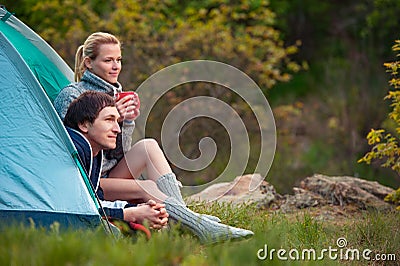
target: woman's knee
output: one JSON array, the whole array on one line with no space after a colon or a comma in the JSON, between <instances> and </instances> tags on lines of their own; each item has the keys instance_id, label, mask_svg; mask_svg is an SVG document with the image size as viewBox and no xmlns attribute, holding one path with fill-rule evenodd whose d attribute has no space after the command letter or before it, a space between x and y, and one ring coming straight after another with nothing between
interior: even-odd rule
<instances>
[{"instance_id":1,"label":"woman's knee","mask_svg":"<svg viewBox=\"0 0 400 266\"><path fill-rule=\"evenodd\" d=\"M161 149L158 143L155 139L151 138L148 138L140 140L134 145L136 145L145 151L153 151L157 150L161 151Z\"/></svg>"},{"instance_id":2,"label":"woman's knee","mask_svg":"<svg viewBox=\"0 0 400 266\"><path fill-rule=\"evenodd\" d=\"M144 141L146 146L149 147L160 148L158 143L155 139L151 138L148 138L143 140Z\"/></svg>"}]
</instances>

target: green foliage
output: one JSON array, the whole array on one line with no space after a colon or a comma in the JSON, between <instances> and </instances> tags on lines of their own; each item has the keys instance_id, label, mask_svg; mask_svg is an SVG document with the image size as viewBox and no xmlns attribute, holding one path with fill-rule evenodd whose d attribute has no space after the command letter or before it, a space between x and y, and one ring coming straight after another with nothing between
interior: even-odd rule
<instances>
[{"instance_id":1,"label":"green foliage","mask_svg":"<svg viewBox=\"0 0 400 266\"><path fill-rule=\"evenodd\" d=\"M394 231L394 226L400 226L400 212L391 212L388 217L379 212L373 211L363 217L362 221L360 223L356 223L354 233L352 236L355 238L350 240L355 243L361 248L366 248L384 253L390 253L397 250L398 253L400 251L394 242L395 243L400 241L400 231L395 229ZM388 223L388 219L395 219L394 224ZM393 241L387 241L387 237L391 237L389 238Z\"/></svg>"},{"instance_id":2,"label":"green foliage","mask_svg":"<svg viewBox=\"0 0 400 266\"><path fill-rule=\"evenodd\" d=\"M373 146L371 150L364 155L358 162L364 162L368 164L375 160L383 160L382 167L388 167L400 174L400 148L398 144L400 131L400 79L399 77L400 61L394 61L396 62L385 63L384 65L392 76L388 84L394 88L394 90L388 92L388 95L384 98L391 100L391 107L392 109L387 116L396 124L395 133L388 132L384 129L371 129L367 136L368 144ZM386 197L385 199L400 205L400 187L399 189ZM400 40L397 40L395 44L392 48L396 52L400 51ZM396 55L400 57L400 54Z\"/></svg>"},{"instance_id":3,"label":"green foliage","mask_svg":"<svg viewBox=\"0 0 400 266\"><path fill-rule=\"evenodd\" d=\"M277 83L290 81L292 74L306 67L292 59L297 52L302 42L285 43L280 32L275 27L275 13L270 9L268 0L250 1L246 0L230 1L223 0L191 1L167 0L127 1L123 0L109 1L64 1L48 0L35 2L30 0L21 0L29 5L31 12L23 13L25 22L54 47L57 52L73 67L76 48L81 45L89 34L96 31L105 31L113 33L123 41L123 69L120 76L120 81L126 90L135 89L152 74L166 67L179 62L204 59L227 63L243 71L253 79L265 93ZM208 84L198 82L174 88L164 95L153 109L146 124L146 136L160 140L162 121L173 107L188 98L200 95L222 99L235 109L249 129L250 140L258 140L260 133L259 125L253 125L254 118L248 105L231 90ZM214 179L225 168L230 148L226 132L221 125L215 126L204 119L196 119L194 123L188 123L188 134L182 134L181 142L182 150L187 157L194 158L199 155L198 140L205 136L211 136L218 145L218 155L211 166L199 174L179 169L172 169L188 183L200 179ZM252 155L246 170L250 174L258 162L257 153ZM258 151L259 142L253 141L251 149Z\"/></svg>"},{"instance_id":4,"label":"green foliage","mask_svg":"<svg viewBox=\"0 0 400 266\"><path fill-rule=\"evenodd\" d=\"M398 12L400 8L400 2L396 0L373 0L366 3L360 4L360 7L366 10L368 10L368 14L365 18L365 25L361 31L361 36L371 42L378 44L385 44L393 41L393 33L398 30ZM376 46L375 52L380 52L386 55L390 56L390 51L386 47Z\"/></svg>"},{"instance_id":5,"label":"green foliage","mask_svg":"<svg viewBox=\"0 0 400 266\"><path fill-rule=\"evenodd\" d=\"M398 14L400 7L399 1L395 0L341 1L328 1L304 0L300 1L284 0L271 0L271 7L277 15L277 26L283 32L285 40L289 42L295 39L301 39L303 44L300 53L304 59L314 63L331 56L347 57L348 55L367 52L369 56L378 56L387 55L390 51L384 44L392 40L393 34L397 34L398 24Z\"/></svg>"},{"instance_id":6,"label":"green foliage","mask_svg":"<svg viewBox=\"0 0 400 266\"><path fill-rule=\"evenodd\" d=\"M321 235L324 232L322 227L318 221L314 220L312 216L305 212L302 216L298 216L294 228L293 233L295 234L297 241L299 241L299 246L306 248L316 248L321 240Z\"/></svg>"},{"instance_id":7,"label":"green foliage","mask_svg":"<svg viewBox=\"0 0 400 266\"><path fill-rule=\"evenodd\" d=\"M291 187L307 176L317 172L329 175L349 175L377 181L387 186L397 187L400 179L396 173L373 164L372 167L365 164L358 164L357 160L369 149L365 136L370 129L380 126L387 113L386 105L382 105L381 100L386 93L382 89L385 85L387 78L381 68L381 62L386 61L389 50L386 44L398 35L398 14L400 9L399 1L393 0L383 1L379 0L359 1L326 1L304 0L300 1L282 0L271 0L271 8L276 14L276 25L284 35L283 39L289 43L300 38L302 46L296 56L309 62L309 71L295 74L290 82L278 84L268 93L270 102L274 108L274 115L277 122L278 143L274 163L269 174L269 181L280 191L291 192ZM275 111L282 105L296 105L299 101L304 105L301 115L297 116L298 120L290 118L280 120ZM291 137L279 131L299 125L300 120L303 126L290 131Z\"/></svg>"},{"instance_id":8,"label":"green foliage","mask_svg":"<svg viewBox=\"0 0 400 266\"><path fill-rule=\"evenodd\" d=\"M31 26L45 39L50 42L63 57L69 62L73 62L75 50L92 31L108 31L120 37L124 43L124 64L123 83L129 86L138 86L145 78L159 70L174 63L195 59L207 59L225 62L244 70L263 88L270 88L278 81L287 81L291 78L289 72L298 71L302 67L288 57L298 52L299 43L285 47L279 32L274 27L275 15L270 9L267 0L251 1L244 0L231 2L222 0L196 1L180 1L172 0L159 2L155 0L145 1L127 1L119 0L110 2L92 1L61 1L49 0L37 2L25 0L32 12L26 15L26 23Z\"/></svg>"}]
</instances>

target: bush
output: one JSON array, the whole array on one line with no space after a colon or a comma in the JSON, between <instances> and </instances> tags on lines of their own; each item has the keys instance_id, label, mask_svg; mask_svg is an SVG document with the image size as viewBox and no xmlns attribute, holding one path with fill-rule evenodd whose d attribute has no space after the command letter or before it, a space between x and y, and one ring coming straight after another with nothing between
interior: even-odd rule
<instances>
[{"instance_id":1,"label":"bush","mask_svg":"<svg viewBox=\"0 0 400 266\"><path fill-rule=\"evenodd\" d=\"M389 91L385 99L391 100L391 112L389 112L388 117L394 124L394 132L388 132L389 130L382 129L374 130L376 129L371 129L367 136L368 144L373 146L371 150L364 155L358 162L364 162L368 164L375 160L383 160L382 167L388 167L400 174L400 148L398 144L399 140L400 130L400 79L398 75L400 67L400 61L395 61L386 63L383 65L387 68L387 72L393 76L389 81L389 85L395 89ZM400 189L400 188L387 196L384 200L400 205ZM392 48L395 52L400 51L400 40L396 40L395 44ZM400 206L396 208L400 210ZM400 54L397 54L398 58Z\"/></svg>"}]
</instances>

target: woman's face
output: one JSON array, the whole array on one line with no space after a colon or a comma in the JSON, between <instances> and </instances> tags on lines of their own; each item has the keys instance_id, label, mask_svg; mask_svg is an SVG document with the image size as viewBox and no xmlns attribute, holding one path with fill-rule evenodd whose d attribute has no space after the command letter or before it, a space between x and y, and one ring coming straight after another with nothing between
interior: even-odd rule
<instances>
[{"instance_id":1,"label":"woman's face","mask_svg":"<svg viewBox=\"0 0 400 266\"><path fill-rule=\"evenodd\" d=\"M119 74L122 68L122 59L120 46L117 44L102 44L99 48L99 53L97 57L93 60L89 58L85 58L85 64L88 69L93 73L106 81L110 83L117 83Z\"/></svg>"}]
</instances>

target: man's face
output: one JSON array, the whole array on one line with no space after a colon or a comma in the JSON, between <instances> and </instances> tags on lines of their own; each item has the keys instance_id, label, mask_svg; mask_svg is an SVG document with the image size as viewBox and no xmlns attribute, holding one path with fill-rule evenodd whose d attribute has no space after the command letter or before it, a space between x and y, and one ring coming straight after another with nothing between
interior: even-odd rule
<instances>
[{"instance_id":1,"label":"man's face","mask_svg":"<svg viewBox=\"0 0 400 266\"><path fill-rule=\"evenodd\" d=\"M94 156L101 150L106 149L114 149L116 146L116 142L117 134L121 132L120 128L117 121L120 115L119 114L116 107L104 107L100 112L98 116L91 125L88 121L84 125L80 125L81 130L90 143L92 147Z\"/></svg>"},{"instance_id":2,"label":"man's face","mask_svg":"<svg viewBox=\"0 0 400 266\"><path fill-rule=\"evenodd\" d=\"M99 48L99 53L95 60L91 60L90 58L87 58L86 65L90 70L90 71L109 83L117 83L119 74L122 68L122 63L121 50L119 44L102 44Z\"/></svg>"}]
</instances>

